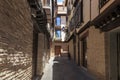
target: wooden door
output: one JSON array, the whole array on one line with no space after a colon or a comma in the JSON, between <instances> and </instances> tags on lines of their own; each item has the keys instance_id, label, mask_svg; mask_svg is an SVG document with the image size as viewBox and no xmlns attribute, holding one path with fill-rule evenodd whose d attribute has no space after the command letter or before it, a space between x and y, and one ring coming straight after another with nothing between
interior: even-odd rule
<instances>
[{"instance_id":1,"label":"wooden door","mask_svg":"<svg viewBox=\"0 0 120 80\"><path fill-rule=\"evenodd\" d=\"M61 46L55 46L55 55L61 55Z\"/></svg>"}]
</instances>

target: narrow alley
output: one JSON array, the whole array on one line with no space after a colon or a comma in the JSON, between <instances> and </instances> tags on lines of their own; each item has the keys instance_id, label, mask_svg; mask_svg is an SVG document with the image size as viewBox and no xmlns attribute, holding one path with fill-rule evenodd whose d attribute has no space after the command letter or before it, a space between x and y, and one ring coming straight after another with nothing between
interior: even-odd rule
<instances>
[{"instance_id":1,"label":"narrow alley","mask_svg":"<svg viewBox=\"0 0 120 80\"><path fill-rule=\"evenodd\" d=\"M120 0L0 0L0 80L120 80Z\"/></svg>"},{"instance_id":2,"label":"narrow alley","mask_svg":"<svg viewBox=\"0 0 120 80\"><path fill-rule=\"evenodd\" d=\"M62 57L58 56L60 57L52 57L49 62L46 66L44 72L44 73L41 80L96 80L93 76L86 72L86 70L84 70L79 67L73 62L69 60L68 61L68 57Z\"/></svg>"}]
</instances>

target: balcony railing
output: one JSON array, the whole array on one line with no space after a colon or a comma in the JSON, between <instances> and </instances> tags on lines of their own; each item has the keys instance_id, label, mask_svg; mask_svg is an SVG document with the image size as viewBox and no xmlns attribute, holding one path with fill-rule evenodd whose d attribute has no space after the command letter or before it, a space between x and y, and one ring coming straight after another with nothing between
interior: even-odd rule
<instances>
[{"instance_id":1,"label":"balcony railing","mask_svg":"<svg viewBox=\"0 0 120 80\"><path fill-rule=\"evenodd\" d=\"M81 1L78 5L75 10L75 12L69 24L70 29L71 31L75 28L73 27L78 28L83 22L83 2Z\"/></svg>"},{"instance_id":2,"label":"balcony railing","mask_svg":"<svg viewBox=\"0 0 120 80\"><path fill-rule=\"evenodd\" d=\"M66 31L65 39L67 42L70 36L70 31Z\"/></svg>"},{"instance_id":3,"label":"balcony railing","mask_svg":"<svg viewBox=\"0 0 120 80\"><path fill-rule=\"evenodd\" d=\"M40 0L28 0L29 4L31 8L34 8L38 10L42 10L42 4Z\"/></svg>"},{"instance_id":4,"label":"balcony railing","mask_svg":"<svg viewBox=\"0 0 120 80\"><path fill-rule=\"evenodd\" d=\"M69 24L70 31L73 31L75 23L74 18L73 16Z\"/></svg>"},{"instance_id":5,"label":"balcony railing","mask_svg":"<svg viewBox=\"0 0 120 80\"><path fill-rule=\"evenodd\" d=\"M71 11L71 7L69 6L67 6L67 14L70 15Z\"/></svg>"},{"instance_id":6,"label":"balcony railing","mask_svg":"<svg viewBox=\"0 0 120 80\"><path fill-rule=\"evenodd\" d=\"M100 28L101 30L106 31L110 30L120 25L118 25L120 18L120 5L119 4L115 6L113 6L115 7L111 9L106 13L101 16L101 14L94 22L95 27L96 25L96 28ZM112 25L113 23L114 25L115 26Z\"/></svg>"},{"instance_id":7,"label":"balcony railing","mask_svg":"<svg viewBox=\"0 0 120 80\"><path fill-rule=\"evenodd\" d=\"M50 7L50 4L48 3L43 5L44 6L46 6Z\"/></svg>"},{"instance_id":8,"label":"balcony railing","mask_svg":"<svg viewBox=\"0 0 120 80\"><path fill-rule=\"evenodd\" d=\"M58 7L58 12L57 10L58 14L63 14L61 13L66 14L67 14L67 7Z\"/></svg>"},{"instance_id":9,"label":"balcony railing","mask_svg":"<svg viewBox=\"0 0 120 80\"><path fill-rule=\"evenodd\" d=\"M80 0L73 0L73 6L76 7L79 1Z\"/></svg>"},{"instance_id":10,"label":"balcony railing","mask_svg":"<svg viewBox=\"0 0 120 80\"><path fill-rule=\"evenodd\" d=\"M110 0L99 0L99 7L100 9Z\"/></svg>"}]
</instances>

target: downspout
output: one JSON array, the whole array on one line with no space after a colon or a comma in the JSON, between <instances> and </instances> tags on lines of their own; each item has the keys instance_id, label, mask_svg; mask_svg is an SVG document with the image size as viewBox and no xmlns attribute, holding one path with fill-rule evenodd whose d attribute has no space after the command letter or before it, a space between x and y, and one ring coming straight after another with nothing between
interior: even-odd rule
<instances>
[{"instance_id":1,"label":"downspout","mask_svg":"<svg viewBox=\"0 0 120 80\"><path fill-rule=\"evenodd\" d=\"M90 23L91 21L91 0L90 1Z\"/></svg>"}]
</instances>

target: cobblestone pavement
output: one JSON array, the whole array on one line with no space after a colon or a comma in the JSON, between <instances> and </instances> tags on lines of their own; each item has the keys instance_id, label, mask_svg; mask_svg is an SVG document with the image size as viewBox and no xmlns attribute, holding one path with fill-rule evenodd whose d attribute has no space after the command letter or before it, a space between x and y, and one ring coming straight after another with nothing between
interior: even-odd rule
<instances>
[{"instance_id":1,"label":"cobblestone pavement","mask_svg":"<svg viewBox=\"0 0 120 80\"><path fill-rule=\"evenodd\" d=\"M45 71L44 69L44 74L41 79L42 80L97 80L94 78L89 74L85 71L81 69L75 64L71 61L69 60L65 57L56 57L54 58L52 57L49 62L46 66Z\"/></svg>"}]
</instances>

